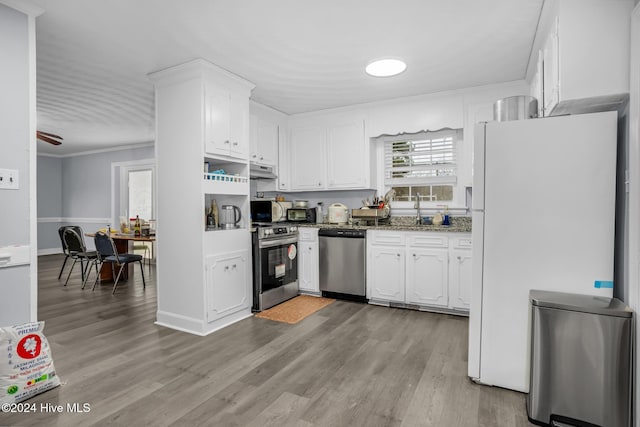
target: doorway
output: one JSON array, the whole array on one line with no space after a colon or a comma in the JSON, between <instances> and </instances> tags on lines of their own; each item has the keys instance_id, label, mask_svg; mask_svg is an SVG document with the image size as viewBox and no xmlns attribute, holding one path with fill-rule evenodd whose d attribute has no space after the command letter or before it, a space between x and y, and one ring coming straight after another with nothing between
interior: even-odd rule
<instances>
[{"instance_id":1,"label":"doorway","mask_svg":"<svg viewBox=\"0 0 640 427\"><path fill-rule=\"evenodd\" d=\"M112 217L113 224L117 224L122 231L123 226L129 226L130 221L138 216L142 221L149 222L152 229L155 229L155 216L157 209L157 201L155 159L144 159L135 161L112 163L112 170ZM137 242L134 246L134 252L142 255L150 261L154 259L154 249L152 243L142 242Z\"/></svg>"}]
</instances>

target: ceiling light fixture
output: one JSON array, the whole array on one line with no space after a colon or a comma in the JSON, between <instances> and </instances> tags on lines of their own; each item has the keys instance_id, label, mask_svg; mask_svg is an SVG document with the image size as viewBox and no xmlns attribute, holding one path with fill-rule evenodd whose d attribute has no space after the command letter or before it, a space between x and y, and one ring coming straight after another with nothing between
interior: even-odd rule
<instances>
[{"instance_id":1,"label":"ceiling light fixture","mask_svg":"<svg viewBox=\"0 0 640 427\"><path fill-rule=\"evenodd\" d=\"M405 71L407 67L406 63L400 60L396 59L391 59L387 58L373 61L367 65L365 70L367 74L376 77L388 77L397 75Z\"/></svg>"}]
</instances>

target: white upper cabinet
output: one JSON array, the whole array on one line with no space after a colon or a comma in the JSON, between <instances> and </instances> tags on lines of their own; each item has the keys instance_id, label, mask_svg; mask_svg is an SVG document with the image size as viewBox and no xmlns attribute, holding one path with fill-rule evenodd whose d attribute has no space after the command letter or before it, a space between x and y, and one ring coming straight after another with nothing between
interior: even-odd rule
<instances>
[{"instance_id":1,"label":"white upper cabinet","mask_svg":"<svg viewBox=\"0 0 640 427\"><path fill-rule=\"evenodd\" d=\"M311 126L307 127L298 127L290 129L289 158L291 190L324 190L326 181L326 159L325 161L326 132L324 128L316 126Z\"/></svg>"},{"instance_id":2,"label":"white upper cabinet","mask_svg":"<svg viewBox=\"0 0 640 427\"><path fill-rule=\"evenodd\" d=\"M536 67L539 53L542 53L542 92L543 98L538 101L544 108L544 116L614 109L617 103L626 98L629 88L630 14L634 3L630 1L588 0L548 0L544 5L530 62ZM532 91L536 85L536 69L532 69L532 77Z\"/></svg>"},{"instance_id":3,"label":"white upper cabinet","mask_svg":"<svg viewBox=\"0 0 640 427\"><path fill-rule=\"evenodd\" d=\"M368 142L365 137L365 119L359 115L326 117L308 117L298 121L294 119L290 125L289 138L283 149L287 154L285 164L281 163L280 167L283 174L287 168L290 182L285 186L281 184L281 189L297 191L348 189L368 189L371 185L371 168Z\"/></svg>"},{"instance_id":4,"label":"white upper cabinet","mask_svg":"<svg viewBox=\"0 0 640 427\"><path fill-rule=\"evenodd\" d=\"M253 114L250 117L250 161L265 165L273 166L277 165L278 159L278 151L279 129L278 124L261 118Z\"/></svg>"},{"instance_id":5,"label":"white upper cabinet","mask_svg":"<svg viewBox=\"0 0 640 427\"><path fill-rule=\"evenodd\" d=\"M342 189L365 188L368 171L367 162L369 158L364 135L364 122L352 121L347 123L330 126L327 131L327 189Z\"/></svg>"},{"instance_id":6,"label":"white upper cabinet","mask_svg":"<svg viewBox=\"0 0 640 427\"><path fill-rule=\"evenodd\" d=\"M549 116L560 100L559 62L558 33L558 21L556 18L551 32L548 36L542 52L542 67L543 85L542 90L543 98L542 107L544 116Z\"/></svg>"},{"instance_id":7,"label":"white upper cabinet","mask_svg":"<svg viewBox=\"0 0 640 427\"><path fill-rule=\"evenodd\" d=\"M248 95L234 92L217 86L213 84L207 84L205 88L205 154L228 156L247 160L249 153L249 112Z\"/></svg>"}]
</instances>

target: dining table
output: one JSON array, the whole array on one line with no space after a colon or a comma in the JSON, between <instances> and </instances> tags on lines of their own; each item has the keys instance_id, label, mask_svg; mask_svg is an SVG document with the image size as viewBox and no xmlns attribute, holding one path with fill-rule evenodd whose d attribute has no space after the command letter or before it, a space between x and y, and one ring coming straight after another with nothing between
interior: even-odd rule
<instances>
[{"instance_id":1,"label":"dining table","mask_svg":"<svg viewBox=\"0 0 640 427\"><path fill-rule=\"evenodd\" d=\"M153 244L156 240L156 235L144 236L136 235L132 233L113 233L112 231L111 236L117 251L119 254L128 253L133 253L133 242L150 242ZM100 278L101 281L109 281L113 282L115 280L114 269L106 267L101 269ZM127 268L124 269L120 280L127 280L130 273L133 274L133 264L129 263ZM85 237L95 237L96 233L85 233ZM115 271L117 275L117 270L115 270Z\"/></svg>"}]
</instances>

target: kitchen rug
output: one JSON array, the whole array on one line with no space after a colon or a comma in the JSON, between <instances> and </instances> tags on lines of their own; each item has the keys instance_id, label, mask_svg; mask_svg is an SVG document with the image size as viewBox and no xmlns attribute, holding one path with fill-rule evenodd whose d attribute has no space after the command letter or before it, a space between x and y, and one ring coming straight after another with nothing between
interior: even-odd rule
<instances>
[{"instance_id":1,"label":"kitchen rug","mask_svg":"<svg viewBox=\"0 0 640 427\"><path fill-rule=\"evenodd\" d=\"M329 305L335 301L335 299L305 295L300 295L296 297L259 313L254 316L257 317L290 324L295 324L312 314Z\"/></svg>"}]
</instances>

